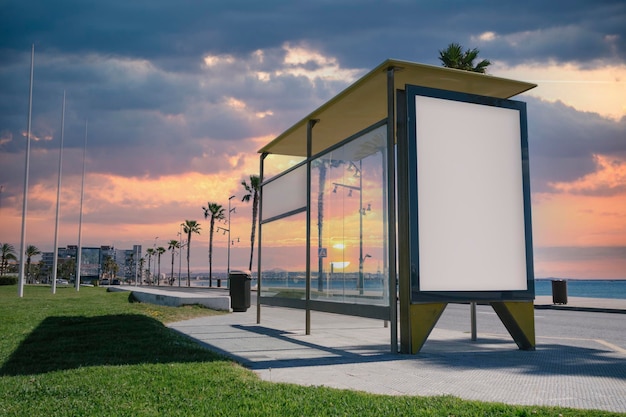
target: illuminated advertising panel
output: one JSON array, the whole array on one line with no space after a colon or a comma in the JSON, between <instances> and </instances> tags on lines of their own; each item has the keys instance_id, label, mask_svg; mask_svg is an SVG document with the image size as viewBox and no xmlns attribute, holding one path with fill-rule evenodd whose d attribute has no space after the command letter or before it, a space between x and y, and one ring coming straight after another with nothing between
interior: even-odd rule
<instances>
[{"instance_id":1,"label":"illuminated advertising panel","mask_svg":"<svg viewBox=\"0 0 626 417\"><path fill-rule=\"evenodd\" d=\"M409 211L412 300L416 302L432 301L527 300L534 298L534 290L526 118L526 103L413 86L407 86Z\"/></svg>"}]
</instances>

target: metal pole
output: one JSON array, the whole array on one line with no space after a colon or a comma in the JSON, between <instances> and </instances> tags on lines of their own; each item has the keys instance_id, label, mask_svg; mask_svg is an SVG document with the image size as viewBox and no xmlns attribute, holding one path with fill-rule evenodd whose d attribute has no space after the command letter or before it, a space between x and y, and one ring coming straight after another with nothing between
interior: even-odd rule
<instances>
[{"instance_id":1,"label":"metal pole","mask_svg":"<svg viewBox=\"0 0 626 417\"><path fill-rule=\"evenodd\" d=\"M58 173L57 196L55 223L54 245L53 256L53 264L52 287L52 293L56 294L56 285L58 261L58 228L59 224L60 202L61 183L62 175L63 144L64 140L64 124L65 114L66 94L64 90L63 94L62 117L60 147L59 160Z\"/></svg>"},{"instance_id":2,"label":"metal pole","mask_svg":"<svg viewBox=\"0 0 626 417\"><path fill-rule=\"evenodd\" d=\"M359 294L362 295L364 294L364 283L363 268L364 264L363 251L363 200L362 177L362 159L359 162L359 234L359 271L358 284Z\"/></svg>"},{"instance_id":3,"label":"metal pole","mask_svg":"<svg viewBox=\"0 0 626 417\"><path fill-rule=\"evenodd\" d=\"M305 301L306 305L305 316L305 335L311 335L311 310L309 305L311 293L310 283L311 277L311 264L310 266L311 256L310 250L311 248L310 236L311 228L311 180L312 176L311 171L312 142L313 128L319 121L319 119L310 119L307 124L307 160L306 164L307 168L306 201L307 212L306 225L306 278Z\"/></svg>"},{"instance_id":4,"label":"metal pole","mask_svg":"<svg viewBox=\"0 0 626 417\"><path fill-rule=\"evenodd\" d=\"M32 115L32 97L34 73L34 43L31 49L31 63L30 74L29 99L27 137L27 141L25 159L24 193L23 201L22 220L21 234L20 253L19 281L18 288L18 296L23 297L24 276L25 260L25 253L26 247L25 243L26 231L27 204L28 194L29 168L30 154L31 125Z\"/></svg>"},{"instance_id":5,"label":"metal pole","mask_svg":"<svg viewBox=\"0 0 626 417\"><path fill-rule=\"evenodd\" d=\"M472 302L470 303L471 315L471 338L472 342L477 340L477 336L476 315L476 302Z\"/></svg>"},{"instance_id":6,"label":"metal pole","mask_svg":"<svg viewBox=\"0 0 626 417\"><path fill-rule=\"evenodd\" d=\"M264 153L260 155L259 178L258 223L258 233L257 237L258 241L257 250L257 316L256 323L261 324L261 310L262 276L262 272L261 268L262 264L262 223L263 215L262 210L263 204L263 189L262 185L264 176L264 160L268 154Z\"/></svg>"},{"instance_id":7,"label":"metal pole","mask_svg":"<svg viewBox=\"0 0 626 417\"><path fill-rule=\"evenodd\" d=\"M76 273L75 286L77 291L79 291L80 285L81 276L80 275L82 251L81 241L82 237L82 222L83 212L84 190L86 155L87 133L88 122L86 119L85 124L85 134L84 141L83 160L83 164L81 186L81 196L80 201L79 222L78 243L77 252Z\"/></svg>"},{"instance_id":8,"label":"metal pole","mask_svg":"<svg viewBox=\"0 0 626 417\"><path fill-rule=\"evenodd\" d=\"M80 187L80 213L78 219L78 247L76 250L76 291L80 291L80 266L82 259L82 246L81 242L83 230L83 202L85 194L85 157L87 153L87 121L85 118L85 144L83 148L83 175Z\"/></svg>"},{"instance_id":9,"label":"metal pole","mask_svg":"<svg viewBox=\"0 0 626 417\"><path fill-rule=\"evenodd\" d=\"M180 238L179 249L179 261L178 280L178 287L182 286L181 285L181 275L182 255L183 242L182 235L182 229L183 225L181 222L180 226L180 230L179 234Z\"/></svg>"},{"instance_id":10,"label":"metal pole","mask_svg":"<svg viewBox=\"0 0 626 417\"><path fill-rule=\"evenodd\" d=\"M230 269L230 259L231 237L231 200L236 197L234 195L229 197L228 202L228 211L229 209L228 218L228 240L227 261L227 283L229 283Z\"/></svg>"},{"instance_id":11,"label":"metal pole","mask_svg":"<svg viewBox=\"0 0 626 417\"><path fill-rule=\"evenodd\" d=\"M397 310L397 292L396 285L397 281L396 268L396 201L395 188L396 184L395 171L395 125L396 121L395 110L395 79L394 74L395 68L391 67L387 69L387 168L387 185L386 183L388 214L387 220L388 234L388 253L389 293L391 332L391 349L392 353L398 353L398 336L397 331L398 327Z\"/></svg>"}]
</instances>

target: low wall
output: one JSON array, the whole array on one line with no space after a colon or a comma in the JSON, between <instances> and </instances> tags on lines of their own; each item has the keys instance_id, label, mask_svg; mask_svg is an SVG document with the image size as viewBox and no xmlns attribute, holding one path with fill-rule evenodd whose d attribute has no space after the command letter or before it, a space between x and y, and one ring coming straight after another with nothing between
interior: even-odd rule
<instances>
[{"instance_id":1,"label":"low wall","mask_svg":"<svg viewBox=\"0 0 626 417\"><path fill-rule=\"evenodd\" d=\"M144 288L117 286L111 286L106 290L110 292L131 292L136 299L141 302L176 307L186 305L200 305L214 310L223 311L231 311L231 301L228 293L221 294L217 293L195 294L180 292L172 292L150 288Z\"/></svg>"}]
</instances>

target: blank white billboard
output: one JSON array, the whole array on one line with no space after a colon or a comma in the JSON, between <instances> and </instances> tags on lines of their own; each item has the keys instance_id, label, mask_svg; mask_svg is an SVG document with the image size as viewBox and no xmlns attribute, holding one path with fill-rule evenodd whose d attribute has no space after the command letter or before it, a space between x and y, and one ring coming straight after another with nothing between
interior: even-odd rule
<instances>
[{"instance_id":1,"label":"blank white billboard","mask_svg":"<svg viewBox=\"0 0 626 417\"><path fill-rule=\"evenodd\" d=\"M262 189L263 194L262 205L262 215L264 220L306 207L307 199L307 172L306 163L265 184Z\"/></svg>"},{"instance_id":2,"label":"blank white billboard","mask_svg":"<svg viewBox=\"0 0 626 417\"><path fill-rule=\"evenodd\" d=\"M415 95L415 144L417 163L417 212L411 213L411 222L418 222L419 291L449 292L480 291L523 291L528 289L524 204L520 111L515 109Z\"/></svg>"}]
</instances>

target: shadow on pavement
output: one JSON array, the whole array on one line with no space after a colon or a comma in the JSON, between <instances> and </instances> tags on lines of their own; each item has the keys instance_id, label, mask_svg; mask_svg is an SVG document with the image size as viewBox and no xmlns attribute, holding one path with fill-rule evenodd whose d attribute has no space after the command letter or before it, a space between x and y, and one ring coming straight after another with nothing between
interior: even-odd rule
<instances>
[{"instance_id":1,"label":"shadow on pavement","mask_svg":"<svg viewBox=\"0 0 626 417\"><path fill-rule=\"evenodd\" d=\"M439 340L429 340L422 352L416 355L390 354L388 345L356 345L337 348L309 342L295 337L289 332L258 326L232 325L234 329L248 332L274 339L275 353L270 347L264 355L259 352L247 357L222 350L206 342L204 344L231 357L252 369L258 370L265 369L383 362L396 361L410 361L416 364L433 365L454 371L468 369L501 370L530 375L593 376L626 379L626 362L622 355L612 351L555 344L540 344L535 351L526 351L518 350L514 343L508 340L489 339L470 342L467 338ZM296 351L302 349L317 353L308 357L295 358L281 355L280 350Z\"/></svg>"}]
</instances>

